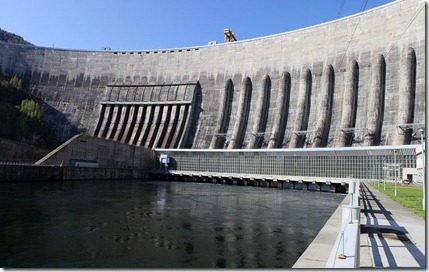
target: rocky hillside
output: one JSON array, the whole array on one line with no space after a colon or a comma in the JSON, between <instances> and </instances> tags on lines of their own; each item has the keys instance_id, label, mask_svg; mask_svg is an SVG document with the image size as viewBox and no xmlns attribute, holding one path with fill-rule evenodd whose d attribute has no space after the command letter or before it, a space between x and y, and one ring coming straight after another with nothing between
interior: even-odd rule
<instances>
[{"instance_id":1,"label":"rocky hillside","mask_svg":"<svg viewBox=\"0 0 429 272\"><path fill-rule=\"evenodd\" d=\"M34 45L25 40L20 36L6 31L0 28L0 41L11 43L19 44L32 45Z\"/></svg>"},{"instance_id":2,"label":"rocky hillside","mask_svg":"<svg viewBox=\"0 0 429 272\"><path fill-rule=\"evenodd\" d=\"M44 110L37 100L22 88L21 80L16 76L12 77L6 74L0 72L0 138L11 140L13 141L50 149L57 147L60 143L55 137L53 132L44 119Z\"/></svg>"}]
</instances>

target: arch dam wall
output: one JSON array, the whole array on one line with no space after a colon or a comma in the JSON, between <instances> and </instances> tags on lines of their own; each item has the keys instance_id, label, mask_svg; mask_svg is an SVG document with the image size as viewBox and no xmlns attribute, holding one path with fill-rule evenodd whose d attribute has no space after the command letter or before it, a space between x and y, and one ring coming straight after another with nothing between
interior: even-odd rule
<instances>
[{"instance_id":1,"label":"arch dam wall","mask_svg":"<svg viewBox=\"0 0 429 272\"><path fill-rule=\"evenodd\" d=\"M406 129L425 122L425 2L418 0L403 0L330 22L289 32L249 40L197 47L142 51L91 51L59 49L0 43L0 71L20 76L29 91L44 102L47 118L53 125L58 136L63 140L82 132L98 137L151 148L264 148L338 147L361 145L402 145L417 143L411 129Z\"/></svg>"}]
</instances>

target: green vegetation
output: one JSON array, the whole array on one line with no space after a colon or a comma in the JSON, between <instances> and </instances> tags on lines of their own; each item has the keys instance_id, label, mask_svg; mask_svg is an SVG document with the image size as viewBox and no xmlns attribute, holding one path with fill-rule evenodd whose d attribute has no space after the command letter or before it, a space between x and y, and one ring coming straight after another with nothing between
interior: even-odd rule
<instances>
[{"instance_id":1,"label":"green vegetation","mask_svg":"<svg viewBox=\"0 0 429 272\"><path fill-rule=\"evenodd\" d=\"M8 32L0 28L0 41L6 42L19 44L32 45L31 43L25 40L20 36L13 33Z\"/></svg>"},{"instance_id":2,"label":"green vegetation","mask_svg":"<svg viewBox=\"0 0 429 272\"><path fill-rule=\"evenodd\" d=\"M53 133L44 120L44 115L43 108L26 92L22 88L22 81L16 76L10 77L9 75L0 73L0 138L2 138L38 146L51 149L59 145L60 142L55 138Z\"/></svg>"},{"instance_id":3,"label":"green vegetation","mask_svg":"<svg viewBox=\"0 0 429 272\"><path fill-rule=\"evenodd\" d=\"M425 219L425 212L422 207L422 203L423 189L421 186L410 184L409 185L398 183L396 185L397 196L395 198L394 192L395 184L390 182L386 182L386 190L384 190L384 184L380 181L378 187L377 182L370 182L371 185L376 189L385 194L398 203L407 208L413 209L416 214Z\"/></svg>"}]
</instances>

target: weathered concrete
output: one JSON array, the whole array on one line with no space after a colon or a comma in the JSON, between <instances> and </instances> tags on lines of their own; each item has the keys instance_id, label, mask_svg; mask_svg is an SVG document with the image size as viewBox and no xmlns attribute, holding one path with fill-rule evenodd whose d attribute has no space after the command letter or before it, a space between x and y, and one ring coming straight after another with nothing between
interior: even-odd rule
<instances>
[{"instance_id":1,"label":"weathered concrete","mask_svg":"<svg viewBox=\"0 0 429 272\"><path fill-rule=\"evenodd\" d=\"M372 91L369 96L368 105L366 130L364 144L368 146L379 145L380 143L380 136L383 119L385 99L385 91L386 65L384 56L381 54L374 58L373 64L372 64L374 68L372 74Z\"/></svg>"},{"instance_id":2,"label":"weathered concrete","mask_svg":"<svg viewBox=\"0 0 429 272\"><path fill-rule=\"evenodd\" d=\"M63 180L108 179L122 179L149 178L149 171L153 169L154 160L153 151L146 148L94 137L87 135L76 135L32 165L22 165L0 164L0 181L26 181ZM92 161L97 163L98 167L74 167L71 162L73 160Z\"/></svg>"},{"instance_id":3,"label":"weathered concrete","mask_svg":"<svg viewBox=\"0 0 429 272\"><path fill-rule=\"evenodd\" d=\"M153 169L153 151L150 149L99 138L87 135L76 135L66 142L35 163L37 165L60 166L60 165L67 166L72 159L97 161L100 168L133 169L144 169L147 171Z\"/></svg>"},{"instance_id":4,"label":"weathered concrete","mask_svg":"<svg viewBox=\"0 0 429 272\"><path fill-rule=\"evenodd\" d=\"M41 148L31 145L21 143L4 139L0 139L0 162L12 162L29 163L33 163L35 162L50 152L48 149Z\"/></svg>"},{"instance_id":5,"label":"weathered concrete","mask_svg":"<svg viewBox=\"0 0 429 272\"><path fill-rule=\"evenodd\" d=\"M186 142L189 129L192 121L195 98L199 90L199 85L195 83L185 83L187 84L139 85L107 85L103 100L100 102L101 106L100 114L94 134L97 137L150 148L157 147L171 148L184 146Z\"/></svg>"},{"instance_id":6,"label":"weathered concrete","mask_svg":"<svg viewBox=\"0 0 429 272\"><path fill-rule=\"evenodd\" d=\"M337 146L339 147L350 146L354 137L354 132L353 130L356 118L358 87L359 68L356 60L353 60L349 63L346 75L345 89L343 99L341 125L340 125L343 129L339 134L337 140Z\"/></svg>"},{"instance_id":7,"label":"weathered concrete","mask_svg":"<svg viewBox=\"0 0 429 272\"><path fill-rule=\"evenodd\" d=\"M397 122L399 124L407 124L412 122L413 118L412 114L414 111L413 106L414 108L415 91L416 93L415 87L416 59L414 50L411 48L405 48L402 53L402 58L401 69L402 71L399 92L399 104ZM412 131L408 130L404 131L400 130L395 136L393 144L397 145L401 145L406 144L409 140L411 136Z\"/></svg>"},{"instance_id":8,"label":"weathered concrete","mask_svg":"<svg viewBox=\"0 0 429 272\"><path fill-rule=\"evenodd\" d=\"M102 127L101 137L143 146L160 145L187 148L251 148L257 132L260 141L256 146L267 149L273 132L284 136L278 143L271 142L270 147L302 147L312 143L315 131L321 134L314 145L325 147L359 145L390 145L394 141L408 144L418 143L409 130L406 137L399 136L398 122L425 123L425 2L421 0L398 0L386 5L351 16L311 27L250 40L196 47L146 51L97 51L69 50L0 43L0 71L20 76L31 93L45 102L46 117L54 127L57 135L66 140L76 134L84 132L100 137L97 125ZM173 100L170 85L175 84L200 84L191 106L167 106L168 96ZM149 102L164 101L165 106L152 104L132 109L123 101L142 101L147 97ZM106 91L110 85L117 87L109 99L117 104L103 107ZM141 85L160 86L143 90L121 89L122 85ZM279 87L285 73L290 75L290 88ZM215 133L222 133L224 138L218 143L211 145ZM285 103L280 92L289 92L286 96L287 110L278 103ZM165 143L172 134L177 146ZM120 138L126 119L132 121ZM284 128L278 126L277 120L288 120ZM345 104L353 106L351 111L345 110ZM322 71L329 66L328 76ZM271 85L264 84L268 76ZM176 115L181 125L175 125ZM346 138L344 128L349 130ZM232 92L225 97L223 92ZM261 116L260 106L265 111ZM352 115L349 119L342 115ZM108 123L105 117L111 116Z\"/></svg>"},{"instance_id":9,"label":"weathered concrete","mask_svg":"<svg viewBox=\"0 0 429 272\"><path fill-rule=\"evenodd\" d=\"M20 165L0 164L0 181L51 181L74 180L89 180L124 179L142 179L150 177L146 169L95 168L71 167L52 166Z\"/></svg>"}]
</instances>

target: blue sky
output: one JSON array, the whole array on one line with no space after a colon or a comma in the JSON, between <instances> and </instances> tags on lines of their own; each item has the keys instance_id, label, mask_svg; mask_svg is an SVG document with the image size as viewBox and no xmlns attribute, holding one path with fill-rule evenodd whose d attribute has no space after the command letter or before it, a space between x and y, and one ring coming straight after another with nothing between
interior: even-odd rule
<instances>
[{"instance_id":1,"label":"blue sky","mask_svg":"<svg viewBox=\"0 0 429 272\"><path fill-rule=\"evenodd\" d=\"M34 45L72 49L99 50L106 46L114 50L146 50L207 45L209 41L223 42L223 28L231 28L238 40L250 39L297 29L333 20L360 12L364 8L366 10L394 1L392 0L194 0L7 0L2 0L2 12L0 18L0 28L19 35Z\"/></svg>"}]
</instances>

